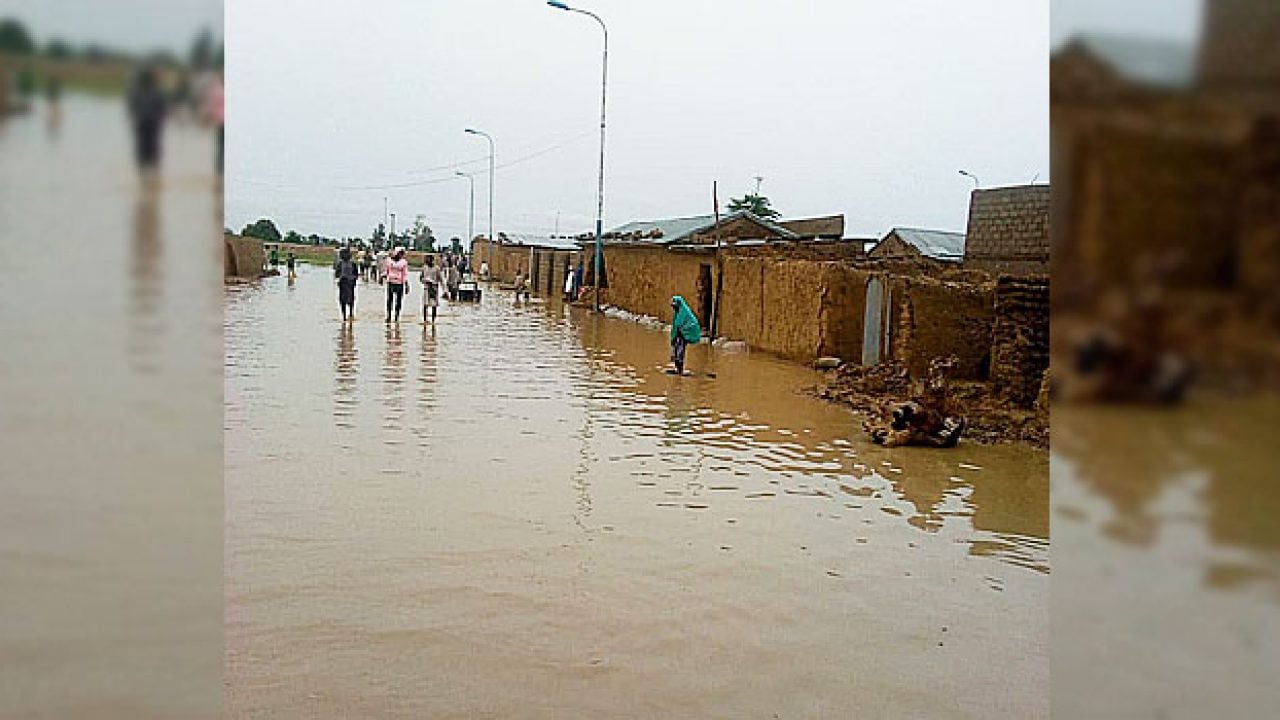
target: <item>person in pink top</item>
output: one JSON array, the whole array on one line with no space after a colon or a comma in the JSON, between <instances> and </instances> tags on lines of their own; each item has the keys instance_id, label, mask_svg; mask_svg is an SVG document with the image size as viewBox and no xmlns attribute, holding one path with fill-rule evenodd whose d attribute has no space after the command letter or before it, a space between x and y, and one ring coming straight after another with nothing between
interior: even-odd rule
<instances>
[{"instance_id":1,"label":"person in pink top","mask_svg":"<svg viewBox=\"0 0 1280 720\"><path fill-rule=\"evenodd\" d=\"M408 263L405 257L405 249L398 245L394 250L387 264L386 272L387 292L387 314L386 323L392 323L394 309L394 320L398 323L404 295L408 292Z\"/></svg>"},{"instance_id":2,"label":"person in pink top","mask_svg":"<svg viewBox=\"0 0 1280 720\"><path fill-rule=\"evenodd\" d=\"M223 175L225 135L224 131L225 97L222 75L219 71L211 77L203 101L203 110L206 121L215 128L217 133L216 168L219 177Z\"/></svg>"}]
</instances>

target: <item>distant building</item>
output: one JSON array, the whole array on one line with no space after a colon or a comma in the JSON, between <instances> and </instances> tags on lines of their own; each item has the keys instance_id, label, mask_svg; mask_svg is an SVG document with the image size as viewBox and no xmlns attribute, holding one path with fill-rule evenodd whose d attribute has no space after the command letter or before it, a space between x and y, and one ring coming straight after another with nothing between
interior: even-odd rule
<instances>
[{"instance_id":1,"label":"distant building","mask_svg":"<svg viewBox=\"0 0 1280 720\"><path fill-rule=\"evenodd\" d=\"M868 252L868 258L875 260L901 260L916 261L923 260L947 263L959 263L964 260L966 240L964 233L910 228L894 228Z\"/></svg>"}]
</instances>

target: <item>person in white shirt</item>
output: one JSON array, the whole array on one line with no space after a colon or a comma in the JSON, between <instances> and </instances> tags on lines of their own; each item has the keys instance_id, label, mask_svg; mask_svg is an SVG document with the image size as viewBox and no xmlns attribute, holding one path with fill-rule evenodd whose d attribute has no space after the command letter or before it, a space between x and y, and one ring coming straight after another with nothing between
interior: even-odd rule
<instances>
[{"instance_id":1,"label":"person in white shirt","mask_svg":"<svg viewBox=\"0 0 1280 720\"><path fill-rule=\"evenodd\" d=\"M420 279L423 285L423 310L424 324L428 322L435 324L439 301L438 300L443 277L440 269L435 263L434 255L427 254L425 258L425 262L420 273Z\"/></svg>"}]
</instances>

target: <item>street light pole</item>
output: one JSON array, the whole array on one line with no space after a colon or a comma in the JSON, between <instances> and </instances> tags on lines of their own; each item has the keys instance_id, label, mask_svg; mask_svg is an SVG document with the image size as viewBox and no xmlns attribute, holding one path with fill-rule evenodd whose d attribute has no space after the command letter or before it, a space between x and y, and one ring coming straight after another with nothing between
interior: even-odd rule
<instances>
[{"instance_id":1,"label":"street light pole","mask_svg":"<svg viewBox=\"0 0 1280 720\"><path fill-rule=\"evenodd\" d=\"M394 248L395 238L395 221L396 213L392 212L390 214L390 239L391 247Z\"/></svg>"},{"instance_id":2,"label":"street light pole","mask_svg":"<svg viewBox=\"0 0 1280 720\"><path fill-rule=\"evenodd\" d=\"M975 186L975 190L980 189L980 183L979 178L975 175L965 170L962 169L958 171L960 175L968 177L974 182Z\"/></svg>"},{"instance_id":3,"label":"street light pole","mask_svg":"<svg viewBox=\"0 0 1280 720\"><path fill-rule=\"evenodd\" d=\"M474 241L474 176L460 171L455 171L455 175L467 178L469 181L469 202L468 225L468 247L470 247L470 243Z\"/></svg>"},{"instance_id":4,"label":"street light pole","mask_svg":"<svg viewBox=\"0 0 1280 720\"><path fill-rule=\"evenodd\" d=\"M492 136L482 131L471 128L466 128L465 133L483 136L487 139L490 148L489 163L489 176L488 180L489 192L488 217L489 225L489 254L488 262L491 274L493 270L493 254L496 241L493 222L494 188L495 173L494 166L495 147Z\"/></svg>"},{"instance_id":5,"label":"street light pole","mask_svg":"<svg viewBox=\"0 0 1280 720\"><path fill-rule=\"evenodd\" d=\"M607 85L608 50L608 31L604 21L597 15L588 11L571 7L559 0L548 0L548 5L554 8L586 15L594 19L601 27L603 35L602 72L602 84L600 114L600 150L598 184L594 263L595 282L594 309L596 313L600 313L600 299L603 274L603 255L602 232L604 200Z\"/></svg>"}]
</instances>

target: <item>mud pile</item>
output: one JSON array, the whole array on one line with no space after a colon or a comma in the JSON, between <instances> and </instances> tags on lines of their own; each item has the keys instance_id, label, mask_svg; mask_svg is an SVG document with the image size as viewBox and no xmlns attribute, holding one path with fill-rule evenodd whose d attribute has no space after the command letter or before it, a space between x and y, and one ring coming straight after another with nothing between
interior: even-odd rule
<instances>
[{"instance_id":1,"label":"mud pile","mask_svg":"<svg viewBox=\"0 0 1280 720\"><path fill-rule=\"evenodd\" d=\"M1011 401L996 394L988 383L951 380L948 384L948 413L966 417L969 424L962 441L986 443L1025 443L1042 449L1048 446L1048 416L1046 412L1019 407ZM885 404L910 399L917 395L919 385L911 378L906 365L893 361L869 367L845 365L829 373L825 384L812 388L813 394L821 398L845 405L867 418L880 417Z\"/></svg>"}]
</instances>

